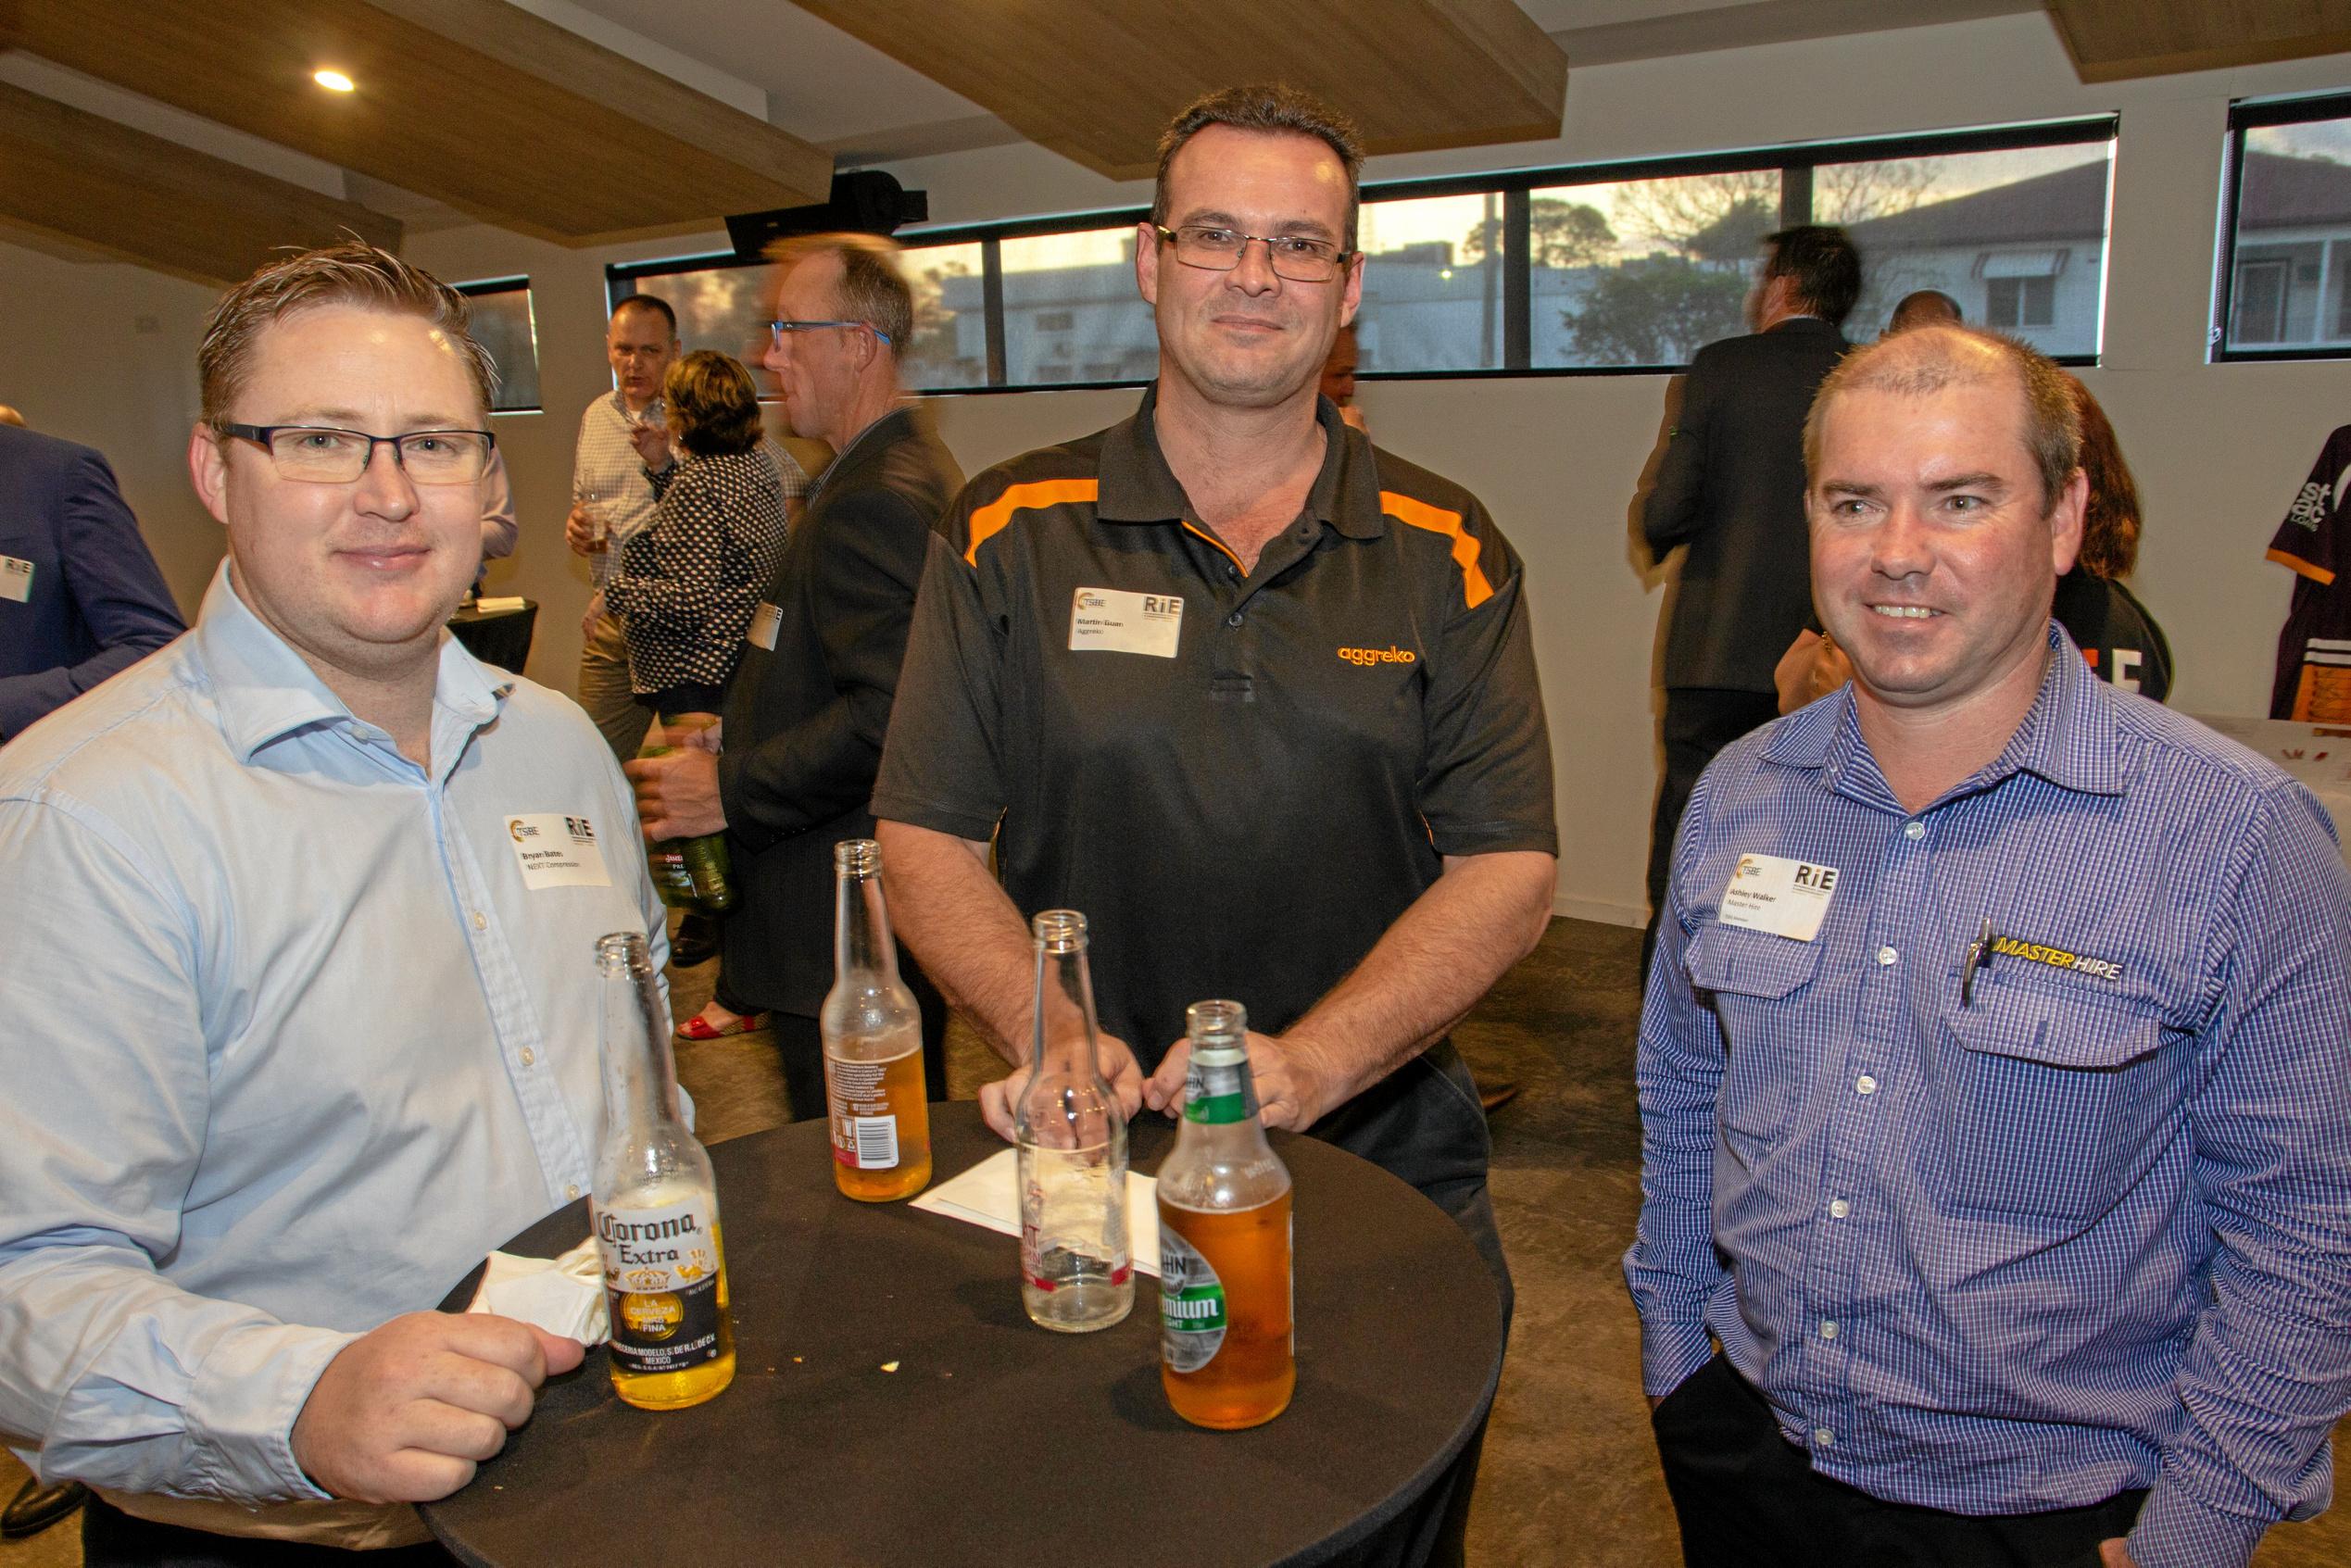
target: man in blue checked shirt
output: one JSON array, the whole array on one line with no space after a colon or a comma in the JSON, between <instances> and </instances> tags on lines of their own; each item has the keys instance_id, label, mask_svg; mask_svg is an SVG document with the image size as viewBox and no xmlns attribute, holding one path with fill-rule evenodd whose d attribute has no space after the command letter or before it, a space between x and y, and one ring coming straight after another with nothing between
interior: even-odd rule
<instances>
[{"instance_id":1,"label":"man in blue checked shirt","mask_svg":"<svg viewBox=\"0 0 2351 1568\"><path fill-rule=\"evenodd\" d=\"M2003 339L1942 327L1901 335L1850 356L1823 385L1805 430L1813 586L1821 619L1856 667L1854 684L1734 744L1703 776L1682 827L1640 1038L1645 1207L1626 1270L1643 1323L1645 1384L1690 1563L2244 1565L2273 1520L2314 1514L2332 1495L2328 1431L2351 1400L2351 889L2324 815L2307 792L2263 760L2164 709L2095 680L2049 614L2056 582L2078 550L2085 490L2066 389L2047 359Z\"/></svg>"}]
</instances>

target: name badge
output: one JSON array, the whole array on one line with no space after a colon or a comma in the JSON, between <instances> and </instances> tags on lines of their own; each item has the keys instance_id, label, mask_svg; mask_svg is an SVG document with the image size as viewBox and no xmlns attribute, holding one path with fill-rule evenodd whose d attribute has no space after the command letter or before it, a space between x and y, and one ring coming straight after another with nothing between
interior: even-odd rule
<instances>
[{"instance_id":1,"label":"name badge","mask_svg":"<svg viewBox=\"0 0 2351 1568\"><path fill-rule=\"evenodd\" d=\"M0 556L0 598L20 603L29 602L34 568L34 562L11 557Z\"/></svg>"},{"instance_id":2,"label":"name badge","mask_svg":"<svg viewBox=\"0 0 2351 1568\"><path fill-rule=\"evenodd\" d=\"M593 823L586 816L554 813L510 815L505 822L526 889L534 891L564 886L610 886Z\"/></svg>"},{"instance_id":3,"label":"name badge","mask_svg":"<svg viewBox=\"0 0 2351 1568\"><path fill-rule=\"evenodd\" d=\"M747 634L747 640L754 646L770 652L773 652L780 627L781 612L775 605L762 602L757 607Z\"/></svg>"},{"instance_id":4,"label":"name badge","mask_svg":"<svg viewBox=\"0 0 2351 1568\"><path fill-rule=\"evenodd\" d=\"M1173 659L1177 655L1184 602L1180 596L1144 594L1095 587L1080 587L1075 591L1068 650L1073 651L1113 651Z\"/></svg>"},{"instance_id":5,"label":"name badge","mask_svg":"<svg viewBox=\"0 0 2351 1568\"><path fill-rule=\"evenodd\" d=\"M1760 931L1806 943L1816 939L1829 907L1838 875L1838 869L1775 856L1742 854L1724 892L1717 916L1719 924Z\"/></svg>"}]
</instances>

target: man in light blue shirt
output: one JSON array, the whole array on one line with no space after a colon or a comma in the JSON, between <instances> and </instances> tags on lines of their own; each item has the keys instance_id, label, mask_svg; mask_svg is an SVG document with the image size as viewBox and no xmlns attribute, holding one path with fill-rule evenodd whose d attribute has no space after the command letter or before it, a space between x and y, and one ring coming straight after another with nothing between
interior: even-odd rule
<instances>
[{"instance_id":1,"label":"man in light blue shirt","mask_svg":"<svg viewBox=\"0 0 2351 1568\"><path fill-rule=\"evenodd\" d=\"M2049 611L2079 546L2085 493L2074 411L2060 371L2019 345L1953 328L1922 328L1854 353L1824 382L1805 432L1812 589L1822 620L1856 669L1854 684L1733 744L1703 775L1683 822L1640 1033L1644 1208L1627 1269L1642 1323L1644 1375L1689 1564L1748 1568L1803 1563L2080 1564L2242 1568L2271 1523L2323 1509L2332 1487L2326 1436L2351 1398L2351 886L2317 801L2273 766L2174 713L2095 678Z\"/></svg>"},{"instance_id":2,"label":"man in light blue shirt","mask_svg":"<svg viewBox=\"0 0 2351 1568\"><path fill-rule=\"evenodd\" d=\"M597 733L570 701L475 661L442 630L479 563L489 371L453 292L389 255L357 243L277 263L223 297L200 350L205 410L189 445L195 489L228 532L228 555L189 637L30 731L0 759L0 1432L47 1480L82 1479L99 1490L83 1527L89 1562L236 1555L230 1534L397 1549L428 1539L410 1504L449 1494L527 1417L540 1380L578 1362L580 1347L506 1319L425 1311L491 1247L587 1189L601 1107L592 949L599 935L637 930L666 951L624 783Z\"/></svg>"}]
</instances>

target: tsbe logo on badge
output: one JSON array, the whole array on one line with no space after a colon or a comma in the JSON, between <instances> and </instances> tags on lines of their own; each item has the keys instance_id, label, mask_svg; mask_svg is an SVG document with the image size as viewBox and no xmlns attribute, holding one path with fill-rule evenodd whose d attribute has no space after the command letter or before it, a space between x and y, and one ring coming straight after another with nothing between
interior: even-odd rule
<instances>
[{"instance_id":1,"label":"tsbe logo on badge","mask_svg":"<svg viewBox=\"0 0 2351 1568\"><path fill-rule=\"evenodd\" d=\"M1098 587L1078 587L1074 594L1069 651L1113 651L1171 659L1177 656L1184 601L1180 596L1145 594Z\"/></svg>"},{"instance_id":2,"label":"tsbe logo on badge","mask_svg":"<svg viewBox=\"0 0 2351 1568\"><path fill-rule=\"evenodd\" d=\"M1816 939L1828 909L1839 873L1837 869L1775 856L1742 853L1725 889L1717 915L1718 924L1755 930L1807 943Z\"/></svg>"},{"instance_id":3,"label":"tsbe logo on badge","mask_svg":"<svg viewBox=\"0 0 2351 1568\"><path fill-rule=\"evenodd\" d=\"M585 816L557 813L509 815L506 823L526 889L534 891L561 886L610 886L610 880L592 824Z\"/></svg>"}]
</instances>

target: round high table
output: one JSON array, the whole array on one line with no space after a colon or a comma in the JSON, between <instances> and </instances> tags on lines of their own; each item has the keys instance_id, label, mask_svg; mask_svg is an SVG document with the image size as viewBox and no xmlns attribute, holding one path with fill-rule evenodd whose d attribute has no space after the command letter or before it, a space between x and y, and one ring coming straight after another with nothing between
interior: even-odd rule
<instances>
[{"instance_id":1,"label":"round high table","mask_svg":"<svg viewBox=\"0 0 2351 1568\"><path fill-rule=\"evenodd\" d=\"M494 1568L682 1554L710 1563L911 1565L1181 1561L1189 1568L1336 1562L1422 1528L1411 1516L1478 1433L1495 1390L1503 1348L1499 1293L1477 1254L1452 1222L1414 1190L1371 1164L1312 1138L1274 1135L1295 1185L1297 1390L1288 1411L1263 1427L1234 1433L1196 1430L1173 1414L1159 1381L1156 1281L1138 1273L1134 1312L1113 1329L1071 1336L1033 1326L1020 1304L1016 1240L940 1214L842 1198L832 1183L826 1123L815 1120L713 1146L738 1359L734 1385L703 1406L656 1414L620 1403L601 1349L544 1388L534 1415L462 1492L421 1510L439 1539L467 1563ZM936 1181L1003 1148L967 1101L932 1105ZM508 1251L552 1257L587 1236L584 1201L557 1211L516 1238ZM1169 1123L1146 1111L1132 1127L1133 1168L1149 1173L1173 1142ZM471 1277L443 1305L458 1311L475 1290Z\"/></svg>"}]
</instances>

